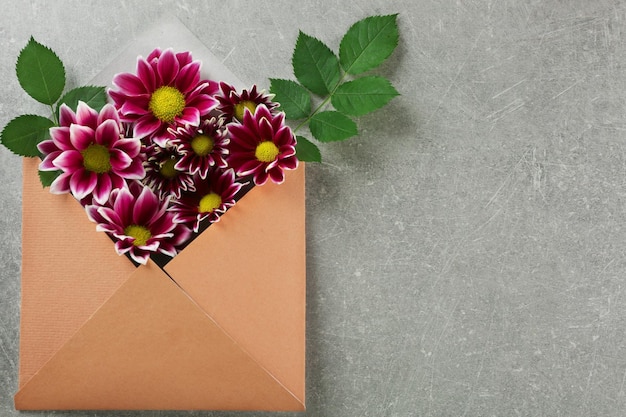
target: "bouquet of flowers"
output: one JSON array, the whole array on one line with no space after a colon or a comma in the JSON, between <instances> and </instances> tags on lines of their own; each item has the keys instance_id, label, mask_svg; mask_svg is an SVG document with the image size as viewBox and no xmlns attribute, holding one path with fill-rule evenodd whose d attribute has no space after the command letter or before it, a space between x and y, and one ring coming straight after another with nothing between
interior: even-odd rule
<instances>
[{"instance_id":1,"label":"bouquet of flowers","mask_svg":"<svg viewBox=\"0 0 626 417\"><path fill-rule=\"evenodd\" d=\"M298 162L295 155L295 138L290 128L284 124L284 114L276 111L277 103L271 101L270 95L257 92L256 86L239 93L227 83L200 79L200 62L193 60L191 53L156 49L147 58L138 58L136 74L124 73L116 75L112 82L116 87L107 92L113 103L104 105L99 111L79 100L76 112L64 103L59 108L59 126L50 128L51 139L39 143L38 149L44 157L39 170L59 173L49 186L52 193L71 193L83 204L90 219L97 224L97 229L108 233L115 241L115 249L121 254L127 254L137 263L145 264L151 253L159 252L173 257L201 227L217 221L226 210L234 204L243 186L250 183L261 186L269 179L279 184L284 181L283 169L296 169Z\"/></svg>"},{"instance_id":2,"label":"bouquet of flowers","mask_svg":"<svg viewBox=\"0 0 626 417\"><path fill-rule=\"evenodd\" d=\"M304 137L296 137L284 118L305 119L295 130L309 123L312 135L322 142L342 140L357 134L356 123L349 117L365 114L387 103L397 92L385 78L370 75L344 83L345 76L364 72L379 65L393 50L397 42L396 15L371 17L355 24L342 40L339 59L319 40L300 32L293 58L294 72L301 84L288 80L272 79L272 95L255 87L240 92L224 81L201 79L201 62L193 60L192 52L155 49L144 58L138 57L136 73L118 73L112 81L114 87L107 90L102 87L79 87L61 97L65 82L65 68L55 53L31 38L17 60L17 74L22 87L35 99L52 107L56 103L52 119L33 115L20 116L9 123L2 133L2 144L20 155L42 157L40 168L42 181L55 194L70 193L84 205L88 217L113 239L118 253L128 255L134 262L145 264L152 254L159 253L172 257L197 233L215 221L245 193L247 185L262 185L269 180L282 184L285 171L298 167L298 159L320 161L319 149ZM321 104L312 112L310 93L325 96ZM329 100L337 110L322 111ZM275 95L284 105L285 112L274 99Z\"/></svg>"}]
</instances>

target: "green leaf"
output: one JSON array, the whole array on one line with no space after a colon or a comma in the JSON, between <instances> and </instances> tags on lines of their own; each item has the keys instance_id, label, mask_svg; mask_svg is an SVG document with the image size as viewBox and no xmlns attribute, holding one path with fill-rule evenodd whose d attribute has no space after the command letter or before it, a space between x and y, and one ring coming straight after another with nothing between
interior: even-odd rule
<instances>
[{"instance_id":1,"label":"green leaf","mask_svg":"<svg viewBox=\"0 0 626 417\"><path fill-rule=\"evenodd\" d=\"M340 85L331 99L333 106L339 111L345 114L356 116L364 115L383 106L388 103L391 99L399 94L387 79L377 76L366 76Z\"/></svg>"},{"instance_id":2,"label":"green leaf","mask_svg":"<svg viewBox=\"0 0 626 417\"><path fill-rule=\"evenodd\" d=\"M326 111L315 114L311 119L309 126L311 132L315 138L322 142L340 141L356 135L358 132L356 123L348 117L336 111Z\"/></svg>"},{"instance_id":3,"label":"green leaf","mask_svg":"<svg viewBox=\"0 0 626 417\"><path fill-rule=\"evenodd\" d=\"M44 117L36 115L22 115L12 120L6 125L1 134L0 140L4 146L16 154L23 156L32 157L39 156L39 152L37 148L37 144L44 140L49 138L49 129L55 125L52 121Z\"/></svg>"},{"instance_id":4,"label":"green leaf","mask_svg":"<svg viewBox=\"0 0 626 417\"><path fill-rule=\"evenodd\" d=\"M59 170L55 171L40 171L42 170L38 171L39 177L43 187L49 187L52 183L52 182L63 172Z\"/></svg>"},{"instance_id":5,"label":"green leaf","mask_svg":"<svg viewBox=\"0 0 626 417\"><path fill-rule=\"evenodd\" d=\"M34 99L44 104L51 105L55 103L59 98L65 86L65 71L62 62L52 50L37 42L31 37L25 48L21 51L16 64L16 71L19 83L26 92Z\"/></svg>"},{"instance_id":6,"label":"green leaf","mask_svg":"<svg viewBox=\"0 0 626 417\"><path fill-rule=\"evenodd\" d=\"M391 55L398 43L399 36L396 20L397 14L384 16L372 16L355 23L348 31L341 41L339 53L341 66L347 73L354 74L359 74L374 68L378 66Z\"/></svg>"},{"instance_id":7,"label":"green leaf","mask_svg":"<svg viewBox=\"0 0 626 417\"><path fill-rule=\"evenodd\" d=\"M302 136L297 136L296 153L297 158L301 161L306 162L321 162L321 154L319 148L313 143L304 137Z\"/></svg>"},{"instance_id":8,"label":"green leaf","mask_svg":"<svg viewBox=\"0 0 626 417\"><path fill-rule=\"evenodd\" d=\"M107 102L107 97L105 87L93 86L84 86L82 87L74 88L68 92L61 98L57 104L56 111L57 116L59 115L59 111L61 104L65 104L75 112L79 101L82 101L97 111L101 110Z\"/></svg>"},{"instance_id":9,"label":"green leaf","mask_svg":"<svg viewBox=\"0 0 626 417\"><path fill-rule=\"evenodd\" d=\"M340 77L340 70L338 58L326 45L319 40L300 31L296 44L292 58L292 62L294 73L298 81L305 87L314 93L322 96L328 94L338 84Z\"/></svg>"},{"instance_id":10,"label":"green leaf","mask_svg":"<svg viewBox=\"0 0 626 417\"><path fill-rule=\"evenodd\" d=\"M309 92L299 84L291 80L277 79L270 79L271 83L270 88L270 92L275 94L274 100L280 103L281 105L280 109L285 112L287 119L299 119L307 117L311 111L311 100Z\"/></svg>"}]
</instances>

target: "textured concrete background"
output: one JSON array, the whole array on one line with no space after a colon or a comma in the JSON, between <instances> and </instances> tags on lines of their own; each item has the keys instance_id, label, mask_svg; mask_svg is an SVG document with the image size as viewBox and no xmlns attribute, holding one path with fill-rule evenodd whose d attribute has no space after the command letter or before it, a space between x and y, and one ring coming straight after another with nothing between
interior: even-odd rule
<instances>
[{"instance_id":1,"label":"textured concrete background","mask_svg":"<svg viewBox=\"0 0 626 417\"><path fill-rule=\"evenodd\" d=\"M626 416L626 299L623 295L625 273L626 123L626 2L618 0L535 0L275 1L244 2L190 1L34 1L4 1L0 18L0 122L2 126L18 113L47 111L24 96L14 75L14 61L31 34L57 51L67 64L70 86L86 83L115 56L115 51L164 14L177 15L242 81L268 87L268 77L290 78L290 56L299 28L336 48L342 35L353 22L369 15L400 12L401 43L382 70L403 94L383 110L360 119L361 136L346 143L323 146L325 164L307 166L308 293L307 416ZM0 148L0 416L13 416L12 395L17 387L20 248L20 159ZM238 413L167 412L75 412L68 416L233 416ZM41 417L60 413L36 413Z\"/></svg>"}]
</instances>

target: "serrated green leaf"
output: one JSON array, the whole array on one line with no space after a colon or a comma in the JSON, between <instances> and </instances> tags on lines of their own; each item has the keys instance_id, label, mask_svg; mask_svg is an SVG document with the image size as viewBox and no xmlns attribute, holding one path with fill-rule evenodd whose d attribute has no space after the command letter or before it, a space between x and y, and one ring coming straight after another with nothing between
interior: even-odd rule
<instances>
[{"instance_id":1,"label":"serrated green leaf","mask_svg":"<svg viewBox=\"0 0 626 417\"><path fill-rule=\"evenodd\" d=\"M97 111L101 110L107 102L107 97L105 87L93 86L84 86L82 87L74 88L61 97L56 107L56 114L59 115L59 111L61 104L65 104L75 112L79 101L82 101Z\"/></svg>"},{"instance_id":2,"label":"serrated green leaf","mask_svg":"<svg viewBox=\"0 0 626 417\"><path fill-rule=\"evenodd\" d=\"M270 79L271 83L270 88L270 92L275 95L274 100L281 104L280 109L285 112L287 119L300 119L308 116L311 111L311 100L309 92L299 84L291 80L277 79Z\"/></svg>"},{"instance_id":3,"label":"serrated green leaf","mask_svg":"<svg viewBox=\"0 0 626 417\"><path fill-rule=\"evenodd\" d=\"M55 171L40 171L42 170L38 171L40 182L41 182L43 187L49 187L54 181L54 180L63 172L59 170Z\"/></svg>"},{"instance_id":4,"label":"serrated green leaf","mask_svg":"<svg viewBox=\"0 0 626 417\"><path fill-rule=\"evenodd\" d=\"M388 103L391 99L399 94L387 79L377 76L366 76L340 85L331 99L333 106L339 111L348 115L358 116L366 114L383 106Z\"/></svg>"},{"instance_id":5,"label":"serrated green leaf","mask_svg":"<svg viewBox=\"0 0 626 417\"><path fill-rule=\"evenodd\" d=\"M321 162L321 154L319 148L313 143L304 137L302 136L297 136L296 152L296 156L300 161L307 162Z\"/></svg>"},{"instance_id":6,"label":"serrated green leaf","mask_svg":"<svg viewBox=\"0 0 626 417\"><path fill-rule=\"evenodd\" d=\"M315 114L311 119L309 126L311 132L315 138L322 142L341 141L358 134L357 125L352 119L336 111L326 111Z\"/></svg>"},{"instance_id":7,"label":"serrated green leaf","mask_svg":"<svg viewBox=\"0 0 626 417\"><path fill-rule=\"evenodd\" d=\"M354 74L359 74L377 67L386 59L391 55L398 43L399 36L396 20L397 14L384 16L372 16L355 23L347 32L340 44L339 54L341 66L347 73Z\"/></svg>"},{"instance_id":8,"label":"serrated green leaf","mask_svg":"<svg viewBox=\"0 0 626 417\"><path fill-rule=\"evenodd\" d=\"M44 104L51 105L55 103L60 97L65 85L65 70L61 61L58 57L52 50L37 42L31 37L25 48L21 51L16 64L16 71L19 83L22 87L32 98Z\"/></svg>"},{"instance_id":9,"label":"serrated green leaf","mask_svg":"<svg viewBox=\"0 0 626 417\"><path fill-rule=\"evenodd\" d=\"M22 115L10 121L2 131L0 140L4 146L16 154L23 156L32 157L39 156L39 152L36 145L49 137L49 129L55 125L52 121L44 117L36 115Z\"/></svg>"},{"instance_id":10,"label":"serrated green leaf","mask_svg":"<svg viewBox=\"0 0 626 417\"><path fill-rule=\"evenodd\" d=\"M296 44L292 58L292 62L294 74L299 82L305 87L314 93L322 96L328 94L338 83L341 75L338 59L331 49L319 40L300 31Z\"/></svg>"}]
</instances>

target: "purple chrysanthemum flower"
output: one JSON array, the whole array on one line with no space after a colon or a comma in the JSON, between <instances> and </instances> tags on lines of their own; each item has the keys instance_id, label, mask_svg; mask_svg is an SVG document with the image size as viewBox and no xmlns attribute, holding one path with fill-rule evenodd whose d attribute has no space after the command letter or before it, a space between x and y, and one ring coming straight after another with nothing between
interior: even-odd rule
<instances>
[{"instance_id":1,"label":"purple chrysanthemum flower","mask_svg":"<svg viewBox=\"0 0 626 417\"><path fill-rule=\"evenodd\" d=\"M273 113L275 108L280 105L276 102L272 102L274 94L267 94L262 91L258 92L255 84L250 90L244 89L241 93L237 93L236 89L231 85L225 82L220 82L221 95L215 96L219 102L217 110L230 121L235 121L242 122L244 117L245 108L254 114L256 107L262 104Z\"/></svg>"},{"instance_id":2,"label":"purple chrysanthemum flower","mask_svg":"<svg viewBox=\"0 0 626 417\"><path fill-rule=\"evenodd\" d=\"M190 52L175 53L170 49L163 51L157 48L145 59L139 57L137 65L137 74L125 73L117 74L112 81L118 90L109 90L109 93L120 113L122 121L134 123L134 136L140 138L148 137L161 146L165 146L171 135L167 128L189 125L198 125L202 116L208 114L218 103L213 96L219 88L216 82L200 79L200 61L193 61Z\"/></svg>"},{"instance_id":3,"label":"purple chrysanthemum flower","mask_svg":"<svg viewBox=\"0 0 626 417\"><path fill-rule=\"evenodd\" d=\"M234 168L237 175L242 176L252 175L256 185L263 185L269 177L273 182L280 184L284 181L284 170L289 170L297 168L298 160L295 155L296 138L290 128L284 124L284 112L273 116L267 107L260 105L255 110L254 114L247 110L244 113L243 124L230 124L228 127L231 138L228 161L230 166Z\"/></svg>"},{"instance_id":4,"label":"purple chrysanthemum flower","mask_svg":"<svg viewBox=\"0 0 626 417\"><path fill-rule=\"evenodd\" d=\"M196 191L192 193L188 192L181 195L181 198L173 201L171 207L171 211L175 213L175 221L182 223L192 228L194 232L198 232L201 222L207 219L209 223L217 222L222 214L230 207L235 204L235 197L244 184L236 181L235 175L233 169L229 169L225 171L217 169L210 169L205 180L197 175L194 185Z\"/></svg>"},{"instance_id":5,"label":"purple chrysanthemum flower","mask_svg":"<svg viewBox=\"0 0 626 417\"><path fill-rule=\"evenodd\" d=\"M50 129L51 140L41 142L37 147L44 157L39 167L41 171L63 171L50 186L50 192L58 194L71 192L79 201L91 195L97 203L103 204L107 199L112 190L125 187L125 180L140 179L145 175L140 154L141 145L138 139L124 137L118 113L112 105L106 105L99 113L83 102L79 102L76 113L64 104L60 108L60 126Z\"/></svg>"},{"instance_id":6,"label":"purple chrysanthemum flower","mask_svg":"<svg viewBox=\"0 0 626 417\"><path fill-rule=\"evenodd\" d=\"M96 230L106 232L115 239L115 248L118 254L128 254L136 263L145 264L152 253L162 253L172 257L176 255L179 247L185 243L191 236L191 230L182 224L174 223L174 213L168 211L168 199L161 201L153 191L137 182L132 182L128 188L117 189L112 192L105 205L89 205L85 206L89 219L97 224Z\"/></svg>"},{"instance_id":7,"label":"purple chrysanthemum flower","mask_svg":"<svg viewBox=\"0 0 626 417\"><path fill-rule=\"evenodd\" d=\"M170 143L175 146L181 156L175 166L176 170L187 171L191 174L197 174L202 178L206 178L209 168L215 166L221 168L227 167L227 163L225 157L228 153L227 147L229 140L226 127L224 125L225 119L221 118L212 117L203 120L199 126L189 126L178 128L173 134L173 138Z\"/></svg>"},{"instance_id":8,"label":"purple chrysanthemum flower","mask_svg":"<svg viewBox=\"0 0 626 417\"><path fill-rule=\"evenodd\" d=\"M180 197L182 191L193 191L193 176L186 170L181 170L176 167L182 156L175 147L171 146L163 148L155 144L149 147L144 148L147 159L144 165L146 173L145 178L141 181L153 190L162 200L168 196Z\"/></svg>"}]
</instances>

